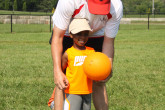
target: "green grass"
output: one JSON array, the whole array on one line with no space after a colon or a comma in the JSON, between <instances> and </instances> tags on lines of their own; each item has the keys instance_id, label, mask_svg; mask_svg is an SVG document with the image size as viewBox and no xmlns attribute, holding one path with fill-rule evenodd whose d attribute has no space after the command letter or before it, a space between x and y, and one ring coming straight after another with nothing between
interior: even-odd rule
<instances>
[{"instance_id":1,"label":"green grass","mask_svg":"<svg viewBox=\"0 0 165 110\"><path fill-rule=\"evenodd\" d=\"M156 25L160 24L158 25L163 24L165 25L165 21L149 21L150 24L158 24ZM134 23L139 24L148 24L148 21L131 21L132 24L136 24Z\"/></svg>"},{"instance_id":2,"label":"green grass","mask_svg":"<svg viewBox=\"0 0 165 110\"><path fill-rule=\"evenodd\" d=\"M33 33L46 32L50 32L50 25L48 24L13 24L12 27L12 32L15 33L26 33L28 32ZM131 24L121 24L119 28L121 30L128 30L126 31L133 30L147 30L148 28L148 22L134 22ZM150 22L149 29L152 30L164 30L165 28L165 22ZM3 33L11 33L11 24L0 24L0 31L1 35ZM52 25L51 28L52 30Z\"/></svg>"},{"instance_id":3,"label":"green grass","mask_svg":"<svg viewBox=\"0 0 165 110\"><path fill-rule=\"evenodd\" d=\"M148 14L147 13L145 14L140 14L142 15L138 14L125 14L124 12L123 17L126 18L148 18ZM150 18L164 18L165 16L165 14L156 14L154 15L150 14Z\"/></svg>"},{"instance_id":4,"label":"green grass","mask_svg":"<svg viewBox=\"0 0 165 110\"><path fill-rule=\"evenodd\" d=\"M148 30L148 23L144 22L146 23L142 22L137 22L139 23L125 24L120 24L119 30L120 29L121 30L125 30L127 32L130 30L135 30L133 31L138 30L140 30L138 31L143 30ZM164 30L165 28L165 24L164 23L160 24L156 23L158 24L150 23L149 28L149 30Z\"/></svg>"},{"instance_id":5,"label":"green grass","mask_svg":"<svg viewBox=\"0 0 165 110\"><path fill-rule=\"evenodd\" d=\"M21 33L25 33L30 32L34 33L43 32L50 32L50 25L48 24L12 24L12 32ZM11 24L0 24L0 33L11 33ZM52 27L51 28L52 30Z\"/></svg>"},{"instance_id":6,"label":"green grass","mask_svg":"<svg viewBox=\"0 0 165 110\"><path fill-rule=\"evenodd\" d=\"M52 15L52 13L50 12L46 12L48 13L44 12L34 12L20 11L10 11L4 10L0 10L0 14L21 14L34 15Z\"/></svg>"},{"instance_id":7,"label":"green grass","mask_svg":"<svg viewBox=\"0 0 165 110\"><path fill-rule=\"evenodd\" d=\"M50 45L48 44L49 36L50 38L50 33L26 33L20 34L22 33L18 34L0 34L0 68L0 84L1 88L0 99L1 104L0 109L3 110L12 110L10 109L19 110L24 109L33 110L37 110L41 109L45 110L48 109L47 105L46 105L54 86L53 81L52 64L50 50Z\"/></svg>"},{"instance_id":8,"label":"green grass","mask_svg":"<svg viewBox=\"0 0 165 110\"><path fill-rule=\"evenodd\" d=\"M164 66L165 62L165 31L162 29L150 29L152 30L143 29L135 30L135 25L121 25L121 26L115 41L115 52L114 67L113 76L107 83L107 90L109 101L109 110L163 110L165 107L164 103L165 101L165 74L165 70ZM54 86L53 81L52 63L50 47L48 43L51 33L0 33L0 99L0 110L23 110L21 109L30 110L49 110L47 103L53 91ZM91 109L94 110L93 104ZM127 28L126 30L123 28Z\"/></svg>"},{"instance_id":9,"label":"green grass","mask_svg":"<svg viewBox=\"0 0 165 110\"><path fill-rule=\"evenodd\" d=\"M165 73L164 75L165 71L164 65L165 61L165 38L164 36L165 32L162 30L153 30L149 31L145 30L131 30L127 31L121 30L116 38L115 47L116 53L115 51L114 72L114 77L109 81L109 85L108 85L110 93L109 95L110 97L110 107L112 107L112 110L147 110L163 110L165 106L163 103L165 100L165 91L164 93L165 85L164 81Z\"/></svg>"}]
</instances>

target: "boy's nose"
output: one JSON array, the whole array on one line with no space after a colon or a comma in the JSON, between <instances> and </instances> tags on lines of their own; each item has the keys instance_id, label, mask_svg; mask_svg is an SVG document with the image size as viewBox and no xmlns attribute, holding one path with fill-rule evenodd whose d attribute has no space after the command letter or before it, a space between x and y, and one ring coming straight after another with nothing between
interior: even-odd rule
<instances>
[{"instance_id":1,"label":"boy's nose","mask_svg":"<svg viewBox=\"0 0 165 110\"><path fill-rule=\"evenodd\" d=\"M78 38L83 39L85 39L85 37L86 36L82 35Z\"/></svg>"}]
</instances>

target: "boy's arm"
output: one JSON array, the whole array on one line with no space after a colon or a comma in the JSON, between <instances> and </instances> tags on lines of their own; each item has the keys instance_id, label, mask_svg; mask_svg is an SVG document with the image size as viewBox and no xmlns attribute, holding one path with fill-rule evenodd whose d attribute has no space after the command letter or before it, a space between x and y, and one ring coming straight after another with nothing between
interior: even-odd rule
<instances>
[{"instance_id":1,"label":"boy's arm","mask_svg":"<svg viewBox=\"0 0 165 110\"><path fill-rule=\"evenodd\" d=\"M62 70L64 71L66 68L68 64L67 61L68 63L68 54L65 52L62 57Z\"/></svg>"}]
</instances>

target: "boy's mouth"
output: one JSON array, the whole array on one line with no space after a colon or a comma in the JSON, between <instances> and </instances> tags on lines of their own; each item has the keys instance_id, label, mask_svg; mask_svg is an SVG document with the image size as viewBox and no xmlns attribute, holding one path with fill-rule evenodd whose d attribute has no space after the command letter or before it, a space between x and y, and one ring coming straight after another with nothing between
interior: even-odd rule
<instances>
[{"instance_id":1,"label":"boy's mouth","mask_svg":"<svg viewBox=\"0 0 165 110\"><path fill-rule=\"evenodd\" d=\"M77 41L82 44L82 43L86 43L82 40Z\"/></svg>"}]
</instances>

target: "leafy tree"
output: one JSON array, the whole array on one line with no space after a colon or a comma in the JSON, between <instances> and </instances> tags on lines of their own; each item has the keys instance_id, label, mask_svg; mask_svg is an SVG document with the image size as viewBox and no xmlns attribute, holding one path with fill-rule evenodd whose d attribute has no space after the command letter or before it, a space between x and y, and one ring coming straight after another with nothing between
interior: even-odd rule
<instances>
[{"instance_id":1,"label":"leafy tree","mask_svg":"<svg viewBox=\"0 0 165 110\"><path fill-rule=\"evenodd\" d=\"M152 8L152 0L122 0L124 7L124 12L132 12L136 13L134 12L141 13L146 13L150 7L151 10ZM157 0L159 3L161 0ZM163 0L164 2L165 0Z\"/></svg>"},{"instance_id":2,"label":"leafy tree","mask_svg":"<svg viewBox=\"0 0 165 110\"><path fill-rule=\"evenodd\" d=\"M40 11L49 12L47 11L51 12L53 8L55 9L57 4L59 0L0 0L0 9L13 10L14 7L14 10L18 10L21 11L26 9L26 11ZM124 8L124 12L130 12L128 13L132 12L132 14L136 12L137 13L146 13L150 7L151 11L152 11L152 0L122 0ZM160 12L165 13L165 0L155 0L155 13L159 13Z\"/></svg>"},{"instance_id":3,"label":"leafy tree","mask_svg":"<svg viewBox=\"0 0 165 110\"><path fill-rule=\"evenodd\" d=\"M38 6L38 7L40 11L49 12L47 11L51 12L53 8L52 1L53 0L42 0L42 1Z\"/></svg>"},{"instance_id":4,"label":"leafy tree","mask_svg":"<svg viewBox=\"0 0 165 110\"><path fill-rule=\"evenodd\" d=\"M145 5L143 3L142 5L138 5L137 8L137 12L140 14L146 13L147 9Z\"/></svg>"},{"instance_id":5,"label":"leafy tree","mask_svg":"<svg viewBox=\"0 0 165 110\"><path fill-rule=\"evenodd\" d=\"M9 10L9 0L5 0L5 9L8 10Z\"/></svg>"},{"instance_id":6,"label":"leafy tree","mask_svg":"<svg viewBox=\"0 0 165 110\"><path fill-rule=\"evenodd\" d=\"M23 4L23 6L22 10L25 11L26 11L26 0Z\"/></svg>"},{"instance_id":7,"label":"leafy tree","mask_svg":"<svg viewBox=\"0 0 165 110\"><path fill-rule=\"evenodd\" d=\"M23 7L23 3L27 0L17 0L17 9L18 11L22 11Z\"/></svg>"},{"instance_id":8,"label":"leafy tree","mask_svg":"<svg viewBox=\"0 0 165 110\"><path fill-rule=\"evenodd\" d=\"M161 8L160 11L160 13L165 13L165 8ZM164 7L165 7L165 6L164 5Z\"/></svg>"},{"instance_id":9,"label":"leafy tree","mask_svg":"<svg viewBox=\"0 0 165 110\"><path fill-rule=\"evenodd\" d=\"M4 1L5 0L0 0L0 9L4 9L4 3L5 5Z\"/></svg>"},{"instance_id":10,"label":"leafy tree","mask_svg":"<svg viewBox=\"0 0 165 110\"><path fill-rule=\"evenodd\" d=\"M133 11L135 11L135 7L134 9L135 5L131 5L137 0L123 0L122 3L123 1L124 11L128 12Z\"/></svg>"},{"instance_id":11,"label":"leafy tree","mask_svg":"<svg viewBox=\"0 0 165 110\"><path fill-rule=\"evenodd\" d=\"M13 5L14 10L17 10L17 0L14 0L14 7Z\"/></svg>"},{"instance_id":12,"label":"leafy tree","mask_svg":"<svg viewBox=\"0 0 165 110\"><path fill-rule=\"evenodd\" d=\"M59 0L53 0L53 6L55 9Z\"/></svg>"},{"instance_id":13,"label":"leafy tree","mask_svg":"<svg viewBox=\"0 0 165 110\"><path fill-rule=\"evenodd\" d=\"M41 0L26 0L27 11L38 11L37 5L38 5Z\"/></svg>"},{"instance_id":14,"label":"leafy tree","mask_svg":"<svg viewBox=\"0 0 165 110\"><path fill-rule=\"evenodd\" d=\"M159 12L164 13L165 13L165 3L161 2L155 2L155 13L161 13Z\"/></svg>"}]
</instances>

